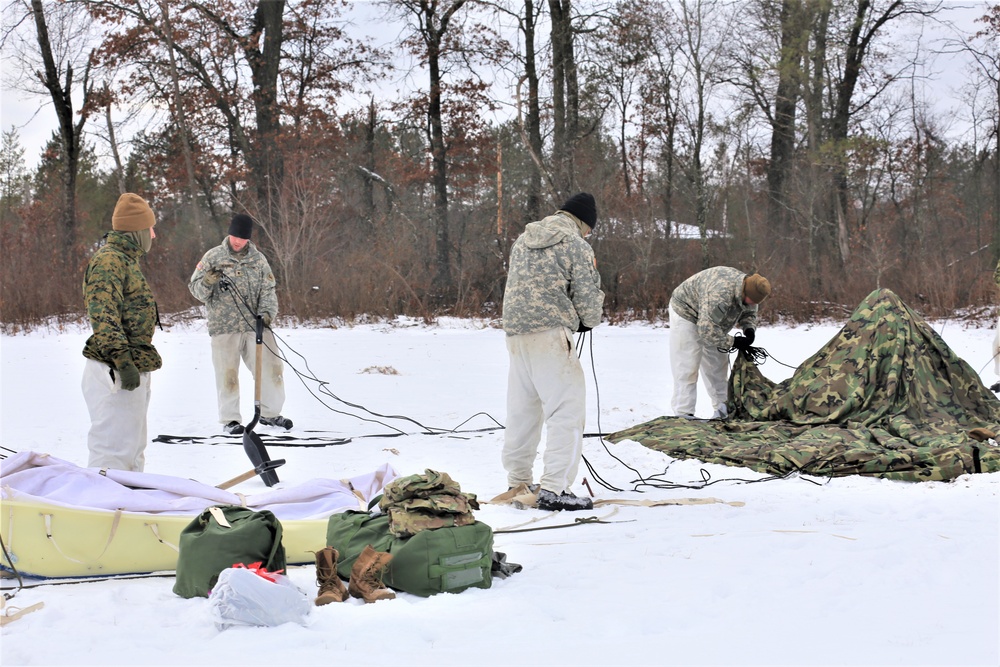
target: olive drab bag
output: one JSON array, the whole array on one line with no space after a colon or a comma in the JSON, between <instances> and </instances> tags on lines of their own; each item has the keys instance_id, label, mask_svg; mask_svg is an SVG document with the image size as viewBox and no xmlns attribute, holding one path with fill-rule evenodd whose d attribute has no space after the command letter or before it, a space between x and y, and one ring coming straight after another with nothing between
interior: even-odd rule
<instances>
[{"instance_id":1,"label":"olive drab bag","mask_svg":"<svg viewBox=\"0 0 1000 667\"><path fill-rule=\"evenodd\" d=\"M390 531L390 517L385 514L371 515L365 512L350 511L329 516L326 543L339 552L338 573L343 579L349 579L352 567L365 546L370 544L375 551L388 552L393 556L383 575L383 583L392 588L423 597L443 592L456 593L472 587L490 588L492 582L493 534L490 526L478 521L468 525L445 527L423 530L409 537L395 537Z\"/></svg>"},{"instance_id":2,"label":"olive drab bag","mask_svg":"<svg viewBox=\"0 0 1000 667\"><path fill-rule=\"evenodd\" d=\"M222 571L237 564L249 565L258 562L269 572L282 571L286 566L286 558L282 540L282 526L274 514L267 510L257 511L238 506L217 506L206 509L182 531L179 540L179 555L173 592L184 598L207 597Z\"/></svg>"}]
</instances>

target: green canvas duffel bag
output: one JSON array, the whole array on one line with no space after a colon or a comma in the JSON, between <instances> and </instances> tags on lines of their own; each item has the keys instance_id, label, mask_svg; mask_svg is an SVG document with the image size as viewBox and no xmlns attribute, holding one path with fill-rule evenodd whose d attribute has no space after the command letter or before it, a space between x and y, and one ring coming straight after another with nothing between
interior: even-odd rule
<instances>
[{"instance_id":1,"label":"green canvas duffel bag","mask_svg":"<svg viewBox=\"0 0 1000 667\"><path fill-rule=\"evenodd\" d=\"M218 506L206 509L181 532L179 540L179 553L173 592L184 598L207 597L222 571L237 564L249 565L258 562L270 573L286 568L285 550L282 544L282 526L274 514L267 510L255 511L239 506Z\"/></svg>"},{"instance_id":2,"label":"green canvas duffel bag","mask_svg":"<svg viewBox=\"0 0 1000 667\"><path fill-rule=\"evenodd\" d=\"M443 592L459 592L471 587L490 588L492 580L493 536L491 527L479 521L469 525L423 530L409 537L396 538L389 531L389 517L384 514L371 515L365 512L349 511L329 516L326 544L339 551L338 574L344 579L349 579L352 566L367 544L377 551L392 553L392 557L383 576L383 582L388 586L401 591L424 597Z\"/></svg>"}]
</instances>

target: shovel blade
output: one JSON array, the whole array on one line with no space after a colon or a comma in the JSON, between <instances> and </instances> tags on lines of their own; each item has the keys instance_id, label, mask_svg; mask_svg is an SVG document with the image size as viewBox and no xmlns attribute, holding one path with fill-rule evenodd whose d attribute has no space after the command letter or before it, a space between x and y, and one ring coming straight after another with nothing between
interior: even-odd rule
<instances>
[{"instance_id":1,"label":"shovel blade","mask_svg":"<svg viewBox=\"0 0 1000 667\"><path fill-rule=\"evenodd\" d=\"M263 442L258 434L251 431L245 431L243 435L243 445L245 450L255 469L263 469L265 464L269 463L270 459ZM278 476L272 467L264 470L259 475L264 482L266 486L271 487L279 482Z\"/></svg>"}]
</instances>

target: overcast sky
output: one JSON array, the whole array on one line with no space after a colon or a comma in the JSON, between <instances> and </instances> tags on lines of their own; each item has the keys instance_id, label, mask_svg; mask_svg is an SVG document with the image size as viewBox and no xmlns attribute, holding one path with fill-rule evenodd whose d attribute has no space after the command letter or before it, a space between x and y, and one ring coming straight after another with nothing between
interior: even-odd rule
<instances>
[{"instance_id":1,"label":"overcast sky","mask_svg":"<svg viewBox=\"0 0 1000 667\"><path fill-rule=\"evenodd\" d=\"M2 95L0 99L0 127L5 131L15 128L19 134L29 169L36 164L45 143L57 126L55 114L48 97L27 95L10 87L14 73L5 53L2 71ZM965 70L967 59L960 54L939 56L925 67L923 75L927 77L925 97L933 101L935 110L939 117L954 123L948 129L953 136L960 134L965 129L958 88L968 79ZM987 0L944 0L948 10L946 17L959 30L969 34L982 27L973 21L986 13ZM358 26L375 26L383 41L395 38L398 32L385 30L384 16L380 21L383 10L373 3L359 2L351 10L360 14L356 20ZM956 32L938 23L926 24L922 33L914 32L913 39L919 39L927 49L942 48L944 40L957 38ZM5 16L5 29L10 17ZM89 127L95 128L91 120ZM373 22L372 15L378 15Z\"/></svg>"}]
</instances>

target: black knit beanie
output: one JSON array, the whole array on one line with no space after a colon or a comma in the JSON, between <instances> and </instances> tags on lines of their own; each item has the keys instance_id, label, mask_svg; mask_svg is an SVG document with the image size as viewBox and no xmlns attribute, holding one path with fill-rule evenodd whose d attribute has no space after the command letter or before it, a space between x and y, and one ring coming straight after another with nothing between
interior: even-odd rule
<instances>
[{"instance_id":1,"label":"black knit beanie","mask_svg":"<svg viewBox=\"0 0 1000 667\"><path fill-rule=\"evenodd\" d=\"M248 240L252 238L253 221L251 217L245 214L235 214L229 226L228 235Z\"/></svg>"},{"instance_id":2,"label":"black knit beanie","mask_svg":"<svg viewBox=\"0 0 1000 667\"><path fill-rule=\"evenodd\" d=\"M597 222L597 216L596 203L594 198L590 193L582 192L572 196L561 206L559 210L565 211L573 215L593 229Z\"/></svg>"}]
</instances>

